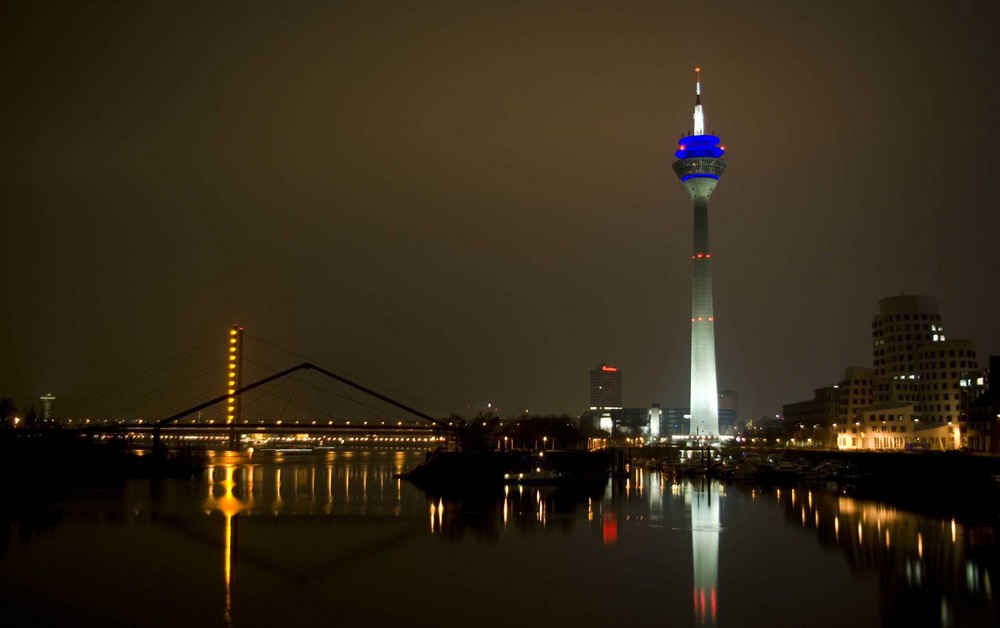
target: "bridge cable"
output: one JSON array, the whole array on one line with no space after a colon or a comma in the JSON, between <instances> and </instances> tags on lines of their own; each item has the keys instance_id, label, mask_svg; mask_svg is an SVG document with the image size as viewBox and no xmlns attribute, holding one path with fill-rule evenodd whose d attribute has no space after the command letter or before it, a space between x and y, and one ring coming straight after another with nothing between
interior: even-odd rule
<instances>
[{"instance_id":1,"label":"bridge cable","mask_svg":"<svg viewBox=\"0 0 1000 628\"><path fill-rule=\"evenodd\" d=\"M124 403L110 410L108 414L119 414L125 410L146 402L155 397L175 387L198 378L208 371L217 369L218 365L211 365L173 382L157 389L155 389L140 397Z\"/></svg>"},{"instance_id":2,"label":"bridge cable","mask_svg":"<svg viewBox=\"0 0 1000 628\"><path fill-rule=\"evenodd\" d=\"M452 426L421 411L393 399L385 395L314 364L305 362L236 389L235 394L241 394L286 376L299 370L308 369L316 370L328 377L358 390L383 401L445 429L452 429ZM177 413L156 422L154 434L158 435L162 427L188 415L227 399L227 395L222 395Z\"/></svg>"},{"instance_id":3,"label":"bridge cable","mask_svg":"<svg viewBox=\"0 0 1000 628\"><path fill-rule=\"evenodd\" d=\"M267 389L262 389L256 397L242 406L243 411L250 410L262 418L262 420L267 418L266 413L252 409L252 405L265 397L274 397L279 399L283 399L275 391L288 380L278 379Z\"/></svg>"},{"instance_id":4,"label":"bridge cable","mask_svg":"<svg viewBox=\"0 0 1000 628\"><path fill-rule=\"evenodd\" d=\"M324 391L334 396L353 403L371 412L373 417L386 416L399 420L403 420L401 416L392 412L393 410L377 408L362 401L351 395L349 391L337 391L328 389L311 382L307 381L303 377L302 384L315 388L320 391ZM277 370L260 363L245 359L245 360L263 368L277 372ZM333 418L332 414L327 415ZM333 383L337 386L337 381Z\"/></svg>"},{"instance_id":5,"label":"bridge cable","mask_svg":"<svg viewBox=\"0 0 1000 628\"><path fill-rule=\"evenodd\" d=\"M393 389L385 386L380 386L381 388L394 395L404 397L444 412L448 413L457 414L453 409L447 408L421 398L415 396L410 393ZM310 363L310 359L302 354L287 348L281 346L248 332L244 331L244 335L294 356ZM361 377L347 373L354 379L369 385L377 385L375 382L368 381Z\"/></svg>"},{"instance_id":6,"label":"bridge cable","mask_svg":"<svg viewBox=\"0 0 1000 628\"><path fill-rule=\"evenodd\" d=\"M287 399L284 407L278 418L283 420L289 404L297 391L304 372L300 371L296 374L295 385Z\"/></svg>"},{"instance_id":7,"label":"bridge cable","mask_svg":"<svg viewBox=\"0 0 1000 628\"><path fill-rule=\"evenodd\" d=\"M115 383L84 396L67 405L63 412L71 412L105 397L127 386L147 378L178 363L204 353L215 345L225 343L225 337L216 337L216 338L193 348L184 351Z\"/></svg>"}]
</instances>

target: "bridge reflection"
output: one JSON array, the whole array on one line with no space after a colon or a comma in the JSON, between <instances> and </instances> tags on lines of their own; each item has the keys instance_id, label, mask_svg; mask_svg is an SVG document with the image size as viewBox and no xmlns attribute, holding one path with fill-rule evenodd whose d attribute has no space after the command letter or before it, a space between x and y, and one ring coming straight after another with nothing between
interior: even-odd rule
<instances>
[{"instance_id":1,"label":"bridge reflection","mask_svg":"<svg viewBox=\"0 0 1000 628\"><path fill-rule=\"evenodd\" d=\"M321 560L313 556L307 580L321 580L347 563L371 556L402 541L428 535L457 543L468 537L495 544L508 534L573 532L590 540L580 547L584 551L630 551L639 543L669 541L671 548L679 542L678 534L690 534L690 552L683 558L676 552L662 559L674 583L690 563L691 618L694 625L715 626L737 606L738 591L730 590L727 607L719 586L720 571L739 560L720 551L748 542L737 521L727 521L727 503L781 514L791 526L812 531L820 544L843 554L852 573L878 577L883 624L939 625L1000 625L992 584L999 559L994 527L925 517L880 503L863 501L821 489L725 485L703 478L681 479L638 469L621 482L608 480L564 486L506 486L495 491L460 495L425 493L392 477L414 463L413 453L348 451L301 458L281 454L265 460L234 453L217 456L204 477L202 509L209 517L221 516L222 572L225 589L225 618L231 622L238 558L280 576L284 567L269 554L277 549L253 536L273 532L258 524L290 517L341 521L354 520L367 529L373 521L397 520L406 524ZM251 539L251 547L238 547L238 538ZM735 535L730 543L720 543L724 532ZM287 577L303 579L301 572Z\"/></svg>"},{"instance_id":2,"label":"bridge reflection","mask_svg":"<svg viewBox=\"0 0 1000 628\"><path fill-rule=\"evenodd\" d=\"M215 457L205 471L203 509L209 517L221 512L223 519L223 578L225 586L224 621L233 626L233 591L239 524L252 518L358 516L366 518L415 516L424 501L413 491L402 491L402 481L392 477L412 463L413 454L404 452L331 451L319 456L278 453L261 458L235 452L225 452ZM370 547L356 547L350 552L326 563L312 574L311 579L321 579L327 570L416 534L414 526L388 539L380 539ZM280 573L267 557L249 555L249 559L273 573Z\"/></svg>"}]
</instances>

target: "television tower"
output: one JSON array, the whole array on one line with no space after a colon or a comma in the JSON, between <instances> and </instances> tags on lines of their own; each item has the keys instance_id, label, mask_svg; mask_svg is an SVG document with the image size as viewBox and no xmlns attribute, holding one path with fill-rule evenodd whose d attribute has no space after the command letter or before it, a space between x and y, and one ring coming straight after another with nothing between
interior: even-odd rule
<instances>
[{"instance_id":1,"label":"television tower","mask_svg":"<svg viewBox=\"0 0 1000 628\"><path fill-rule=\"evenodd\" d=\"M719 433L713 304L708 223L708 201L727 165L727 161L721 158L725 151L719 137L705 133L704 116L700 99L700 68L696 68L696 97L693 133L680 139L673 168L693 201L694 215L692 314L691 375L690 399L691 435L702 437L717 437Z\"/></svg>"}]
</instances>

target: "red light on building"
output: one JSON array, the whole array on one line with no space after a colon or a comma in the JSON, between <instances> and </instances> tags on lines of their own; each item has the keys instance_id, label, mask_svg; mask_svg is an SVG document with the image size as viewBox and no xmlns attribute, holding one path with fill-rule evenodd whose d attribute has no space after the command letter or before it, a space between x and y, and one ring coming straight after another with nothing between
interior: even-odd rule
<instances>
[{"instance_id":1,"label":"red light on building","mask_svg":"<svg viewBox=\"0 0 1000 628\"><path fill-rule=\"evenodd\" d=\"M607 366L606 365L602 365L601 369L605 372L616 372L619 370L615 367Z\"/></svg>"}]
</instances>

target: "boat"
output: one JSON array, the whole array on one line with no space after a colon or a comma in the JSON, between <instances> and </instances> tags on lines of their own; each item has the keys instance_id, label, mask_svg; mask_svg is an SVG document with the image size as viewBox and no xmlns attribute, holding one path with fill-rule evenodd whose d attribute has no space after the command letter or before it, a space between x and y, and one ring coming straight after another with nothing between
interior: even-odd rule
<instances>
[{"instance_id":1,"label":"boat","mask_svg":"<svg viewBox=\"0 0 1000 628\"><path fill-rule=\"evenodd\" d=\"M512 478L538 483L566 483L585 478L607 477L612 456L606 451L565 450L536 453L527 451L446 451L428 452L427 460L409 471L396 476L426 488L482 488L510 483Z\"/></svg>"},{"instance_id":2,"label":"boat","mask_svg":"<svg viewBox=\"0 0 1000 628\"><path fill-rule=\"evenodd\" d=\"M505 473L503 483L513 485L559 485L594 482L608 479L607 472L599 473L570 473L557 471L550 469L537 468L526 472Z\"/></svg>"},{"instance_id":3,"label":"boat","mask_svg":"<svg viewBox=\"0 0 1000 628\"><path fill-rule=\"evenodd\" d=\"M272 448L254 449L254 455L278 455L278 454L286 456L293 455L309 455L314 453L314 449L310 447L308 448Z\"/></svg>"}]
</instances>

